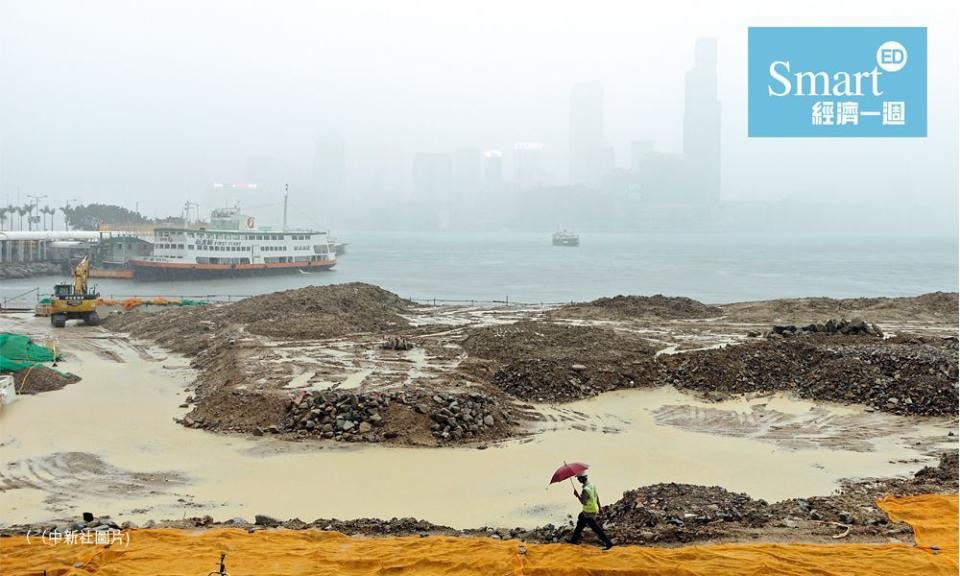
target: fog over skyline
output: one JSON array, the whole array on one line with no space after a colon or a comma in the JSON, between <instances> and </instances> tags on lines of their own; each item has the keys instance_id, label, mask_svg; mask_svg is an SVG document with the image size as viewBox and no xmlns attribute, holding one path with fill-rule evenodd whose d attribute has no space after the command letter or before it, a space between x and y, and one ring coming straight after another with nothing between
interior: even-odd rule
<instances>
[{"instance_id":1,"label":"fog over skyline","mask_svg":"<svg viewBox=\"0 0 960 576\"><path fill-rule=\"evenodd\" d=\"M57 207L72 198L139 208L150 216L176 215L186 200L202 200L213 182L243 182L259 161L288 172L294 201L299 203L313 179L316 144L333 134L345 144L345 192L365 203L392 202L411 197L413 158L418 154L454 154L460 149L503 150L506 177L515 176L512 153L516 143L542 143L542 175L546 184L569 184L570 89L579 82L594 81L603 84L603 140L612 148L615 167L629 168L631 141L650 140L655 150L674 154L683 151L684 77L693 65L697 38L716 38L722 145L721 196L725 201L797 199L857 205L905 205L942 215L933 231L955 235L958 185L958 9L955 3L839 2L806 13L770 2L350 2L3 2L0 6L0 203L25 203L28 195L48 195L44 202ZM746 118L747 26L928 26L928 138L748 139ZM275 186L260 189L243 202L274 203L282 192Z\"/></svg>"}]
</instances>

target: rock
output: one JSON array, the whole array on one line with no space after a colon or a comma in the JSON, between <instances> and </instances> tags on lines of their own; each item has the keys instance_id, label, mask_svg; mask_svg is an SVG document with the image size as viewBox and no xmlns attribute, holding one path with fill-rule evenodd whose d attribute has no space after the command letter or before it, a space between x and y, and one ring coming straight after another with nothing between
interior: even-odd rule
<instances>
[{"instance_id":1,"label":"rock","mask_svg":"<svg viewBox=\"0 0 960 576\"><path fill-rule=\"evenodd\" d=\"M281 521L265 515L259 514L255 516L255 524L260 526L264 526L275 527L280 525Z\"/></svg>"},{"instance_id":2,"label":"rock","mask_svg":"<svg viewBox=\"0 0 960 576\"><path fill-rule=\"evenodd\" d=\"M369 432L372 430L373 426L368 422L364 421L359 424L358 430L360 434L364 434Z\"/></svg>"},{"instance_id":3,"label":"rock","mask_svg":"<svg viewBox=\"0 0 960 576\"><path fill-rule=\"evenodd\" d=\"M496 425L495 424L495 420L492 415L486 415L483 419L483 424L488 427Z\"/></svg>"}]
</instances>

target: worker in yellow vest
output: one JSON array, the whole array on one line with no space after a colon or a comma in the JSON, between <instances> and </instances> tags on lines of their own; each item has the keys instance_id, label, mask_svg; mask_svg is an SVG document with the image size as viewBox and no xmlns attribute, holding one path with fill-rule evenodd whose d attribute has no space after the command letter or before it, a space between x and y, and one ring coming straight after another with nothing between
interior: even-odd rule
<instances>
[{"instance_id":1,"label":"worker in yellow vest","mask_svg":"<svg viewBox=\"0 0 960 576\"><path fill-rule=\"evenodd\" d=\"M599 519L602 510L596 488L589 481L586 472L576 477L582 485L582 490L578 491L574 488L573 493L582 505L582 510L578 516L578 520L575 529L568 542L575 544L579 544L584 526L589 526L596 534L603 544L603 550L609 550L614 545L602 528Z\"/></svg>"}]
</instances>

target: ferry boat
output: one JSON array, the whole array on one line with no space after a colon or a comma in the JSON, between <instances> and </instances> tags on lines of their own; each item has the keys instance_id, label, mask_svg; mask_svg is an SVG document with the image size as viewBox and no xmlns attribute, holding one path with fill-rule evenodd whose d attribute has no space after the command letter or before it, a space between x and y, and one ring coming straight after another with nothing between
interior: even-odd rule
<instances>
[{"instance_id":1,"label":"ferry boat","mask_svg":"<svg viewBox=\"0 0 960 576\"><path fill-rule=\"evenodd\" d=\"M579 234L565 230L559 230L553 234L552 242L554 246L561 246L574 247L579 246Z\"/></svg>"},{"instance_id":2,"label":"ferry boat","mask_svg":"<svg viewBox=\"0 0 960 576\"><path fill-rule=\"evenodd\" d=\"M336 264L335 248L327 231L320 231L275 230L257 228L255 218L241 215L238 207L214 210L208 226L155 228L152 255L127 260L135 280L186 280L240 277L328 270Z\"/></svg>"}]
</instances>

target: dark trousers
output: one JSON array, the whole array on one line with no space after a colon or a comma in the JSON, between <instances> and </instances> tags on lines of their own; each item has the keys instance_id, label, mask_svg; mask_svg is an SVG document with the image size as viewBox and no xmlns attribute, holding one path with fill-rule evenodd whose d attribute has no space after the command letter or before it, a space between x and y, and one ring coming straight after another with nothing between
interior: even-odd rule
<instances>
[{"instance_id":1,"label":"dark trousers","mask_svg":"<svg viewBox=\"0 0 960 576\"><path fill-rule=\"evenodd\" d=\"M596 514L586 514L582 512L578 516L577 524L570 539L570 543L577 543L580 541L584 527L588 525L605 546L611 546L612 542L606 534L598 521Z\"/></svg>"}]
</instances>

